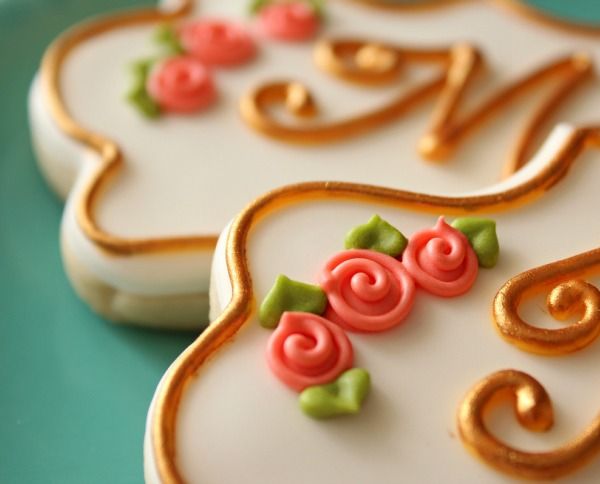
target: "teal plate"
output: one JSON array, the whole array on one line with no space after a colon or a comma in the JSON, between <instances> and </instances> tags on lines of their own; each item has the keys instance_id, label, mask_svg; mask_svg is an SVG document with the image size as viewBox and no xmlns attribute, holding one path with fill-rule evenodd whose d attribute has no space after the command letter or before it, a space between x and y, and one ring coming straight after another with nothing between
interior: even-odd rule
<instances>
[{"instance_id":1,"label":"teal plate","mask_svg":"<svg viewBox=\"0 0 600 484\"><path fill-rule=\"evenodd\" d=\"M174 334L113 325L96 316L76 297L63 272L58 241L62 203L46 186L37 169L30 147L26 109L27 90L45 48L59 32L76 22L95 13L139 5L141 1L119 0L0 0L0 203L0 483L143 483L143 437L146 413L156 385L169 364L195 337L191 334Z\"/></svg>"},{"instance_id":2,"label":"teal plate","mask_svg":"<svg viewBox=\"0 0 600 484\"><path fill-rule=\"evenodd\" d=\"M26 110L27 91L45 47L59 32L76 22L95 13L153 3L132 0L0 0L0 208L0 416L0 483L135 483L143 481L142 446L146 411L156 385L168 365L193 339L194 335L166 333L112 325L95 316L75 296L63 272L59 253L58 236L62 204L48 189L38 173L29 144ZM571 18L600 19L600 4L596 1L535 0L532 4L554 14L567 15Z\"/></svg>"}]
</instances>

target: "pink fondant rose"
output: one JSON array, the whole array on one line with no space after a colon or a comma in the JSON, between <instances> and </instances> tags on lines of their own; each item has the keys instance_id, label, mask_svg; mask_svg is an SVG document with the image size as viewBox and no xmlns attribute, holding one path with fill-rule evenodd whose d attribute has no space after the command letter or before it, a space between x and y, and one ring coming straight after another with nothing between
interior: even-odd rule
<instances>
[{"instance_id":1,"label":"pink fondant rose","mask_svg":"<svg viewBox=\"0 0 600 484\"><path fill-rule=\"evenodd\" d=\"M265 6L260 12L259 22L262 30L267 36L275 39L287 41L301 41L311 38L315 33L319 24L319 19L317 13L308 4L298 1L276 3Z\"/></svg>"},{"instance_id":2,"label":"pink fondant rose","mask_svg":"<svg viewBox=\"0 0 600 484\"><path fill-rule=\"evenodd\" d=\"M329 259L319 276L319 281L328 298L329 306L324 316L345 328L353 331L374 332L384 331L397 325L408 315L414 302L415 288L413 280L401 262L388 255L370 250L353 249L341 252Z\"/></svg>"},{"instance_id":3,"label":"pink fondant rose","mask_svg":"<svg viewBox=\"0 0 600 484\"><path fill-rule=\"evenodd\" d=\"M179 31L180 43L185 51L206 64L218 66L232 66L241 64L251 59L255 53L255 45L249 33L242 27L233 23L219 20L201 20L184 24Z\"/></svg>"},{"instance_id":4,"label":"pink fondant rose","mask_svg":"<svg viewBox=\"0 0 600 484\"><path fill-rule=\"evenodd\" d=\"M300 391L310 386L328 383L334 380L344 371L352 367L353 359L353 349L350 341L345 333L341 328L327 320L315 314L302 312L285 312L282 317L276 329L271 335L268 343L266 356L268 364L275 375L285 384L295 390Z\"/></svg>"},{"instance_id":5,"label":"pink fondant rose","mask_svg":"<svg viewBox=\"0 0 600 484\"><path fill-rule=\"evenodd\" d=\"M149 94L157 103L160 107L166 111L181 113L191 113L203 109L214 101L216 93L211 74L203 64L193 57L185 56L181 56L168 59L160 63L153 69L148 78L146 87Z\"/></svg>"},{"instance_id":6,"label":"pink fondant rose","mask_svg":"<svg viewBox=\"0 0 600 484\"><path fill-rule=\"evenodd\" d=\"M458 296L468 291L473 284L478 274L478 259L466 236L446 223L443 217L440 217L435 227L418 232L411 237L402 258L404 265L420 286L426 290L436 295L446 297Z\"/></svg>"}]
</instances>

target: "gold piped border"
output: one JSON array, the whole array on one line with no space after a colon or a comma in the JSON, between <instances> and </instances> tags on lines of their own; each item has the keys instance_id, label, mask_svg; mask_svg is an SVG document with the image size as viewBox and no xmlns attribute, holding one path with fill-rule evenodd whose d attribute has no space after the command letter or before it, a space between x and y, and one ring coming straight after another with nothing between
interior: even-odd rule
<instances>
[{"instance_id":1,"label":"gold piped border","mask_svg":"<svg viewBox=\"0 0 600 484\"><path fill-rule=\"evenodd\" d=\"M499 212L529 203L543 195L567 175L569 168L586 148L600 146L600 128L581 128L576 130L566 139L549 164L533 178L501 193L467 197L441 197L366 185L338 182L314 182L290 185L274 190L258 198L244 209L234 221L229 232L226 249L226 260L232 287L232 299L224 311L178 358L166 373L157 394L150 427L150 438L158 475L164 484L184 483L184 479L177 467L176 430L178 409L187 385L198 373L205 362L215 355L226 343L231 342L252 313L254 306L253 290L246 252L248 235L260 221L274 211L291 204L317 200L340 199L384 204L401 209L423 212L455 214L465 214Z\"/></svg>"},{"instance_id":2,"label":"gold piped border","mask_svg":"<svg viewBox=\"0 0 600 484\"><path fill-rule=\"evenodd\" d=\"M100 248L117 255L124 255L191 250L212 250L216 242L216 236L189 236L165 238L124 238L106 231L99 226L95 216L94 209L104 188L124 163L123 155L119 146L113 141L87 129L77 122L68 111L61 88L61 72L66 58L77 46L94 37L109 31L129 26L175 20L185 17L192 11L194 0L181 0L177 8L169 11L156 9L133 10L98 18L81 24L62 34L46 51L41 63L41 78L43 90L52 116L61 131L71 138L90 148L100 156L100 162L91 178L84 188L80 202L76 206L76 214L79 225L87 238Z\"/></svg>"},{"instance_id":3,"label":"gold piped border","mask_svg":"<svg viewBox=\"0 0 600 484\"><path fill-rule=\"evenodd\" d=\"M113 141L99 134L88 130L72 117L66 106L60 83L62 68L67 57L79 45L96 36L109 31L128 26L180 19L190 14L194 5L194 0L181 0L176 8L169 11L149 8L108 15L81 24L67 31L57 38L45 52L40 69L42 88L52 116L61 131L71 138L90 148L100 156L100 162L92 177L83 189L82 197L76 207L77 220L85 236L94 244L105 251L118 256L187 251L213 251L217 239L216 235L151 238L125 238L107 231L100 226L95 216L95 208L104 189L125 162L120 147ZM513 10L532 18L530 7L522 6L518 0L490 0L490 2L514 6L520 4L523 8ZM437 7L459 4L475 0L441 0L432 3ZM398 5L394 7L403 11L422 11L424 7L417 5ZM572 30L582 33L589 33L589 29L565 23ZM373 6L378 0L364 2L366 6Z\"/></svg>"},{"instance_id":4,"label":"gold piped border","mask_svg":"<svg viewBox=\"0 0 600 484\"><path fill-rule=\"evenodd\" d=\"M587 146L600 143L600 130L596 128L582 128L575 131L556 154L551 164L533 179L500 194L461 198L437 197L410 192L350 183L316 182L288 186L273 191L257 199L242 212L231 228L226 251L227 263L233 289L232 300L218 320L182 353L166 374L157 396L150 437L159 476L164 483L184 482L176 466L176 418L179 405L187 384L200 369L203 363L234 337L251 314L253 307L253 293L246 255L246 241L253 226L270 212L280 207L305 200L332 199L363 200L409 210L455 214L498 211L530 202L544 193L565 176L572 163ZM53 119L66 135L94 150L102 160L85 189L77 211L78 220L85 235L100 248L118 255L189 250L212 250L216 242L216 236L170 238L126 239L102 230L94 219L94 207L104 186L124 162L120 147L111 140L88 130L71 117L64 101L60 84L60 74L65 60L73 49L90 38L121 27L183 18L191 12L194 0L182 0L175 10L143 9L107 16L81 24L60 36L45 53L41 68L42 85ZM548 22L540 13L514 0L489 0L510 7L527 17ZM582 33L599 33L583 27L553 20L549 22ZM440 0L445 6L473 0Z\"/></svg>"}]
</instances>

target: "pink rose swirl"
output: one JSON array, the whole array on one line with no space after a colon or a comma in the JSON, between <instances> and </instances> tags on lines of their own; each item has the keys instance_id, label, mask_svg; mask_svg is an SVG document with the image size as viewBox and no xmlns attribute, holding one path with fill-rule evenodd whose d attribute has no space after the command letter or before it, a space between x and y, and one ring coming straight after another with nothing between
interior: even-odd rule
<instances>
[{"instance_id":1,"label":"pink rose swirl","mask_svg":"<svg viewBox=\"0 0 600 484\"><path fill-rule=\"evenodd\" d=\"M320 285L327 294L329 305L324 316L348 330L366 332L378 332L387 330L401 323L409 313L414 303L415 287L413 280L400 261L388 255L370 250L353 249L340 252L327 261L319 276Z\"/></svg>"},{"instance_id":2,"label":"pink rose swirl","mask_svg":"<svg viewBox=\"0 0 600 484\"><path fill-rule=\"evenodd\" d=\"M288 41L302 41L313 37L319 25L319 19L315 11L308 4L301 2L289 2L287 3L276 3L265 7L260 11L259 18L259 24L261 29L268 37L279 40Z\"/></svg>"},{"instance_id":3,"label":"pink rose swirl","mask_svg":"<svg viewBox=\"0 0 600 484\"><path fill-rule=\"evenodd\" d=\"M267 362L274 374L284 383L291 388L299 392L310 386L328 383L334 380L344 371L352 367L353 359L353 351L352 344L343 330L338 326L320 316L311 313L299 312L285 312L268 342L266 354Z\"/></svg>"},{"instance_id":4,"label":"pink rose swirl","mask_svg":"<svg viewBox=\"0 0 600 484\"><path fill-rule=\"evenodd\" d=\"M151 72L148 78L146 87L149 94L157 103L160 107L166 111L181 113L190 113L198 111L206 107L216 99L216 92L211 74L203 64L194 58L187 56L178 56L166 60L158 64Z\"/></svg>"},{"instance_id":5,"label":"pink rose swirl","mask_svg":"<svg viewBox=\"0 0 600 484\"><path fill-rule=\"evenodd\" d=\"M403 263L418 284L424 289L433 294L444 297L451 297L463 294L471 288L478 274L478 259L466 236L446 223L443 217L440 217L435 227L418 232L411 237L402 258Z\"/></svg>"},{"instance_id":6,"label":"pink rose swirl","mask_svg":"<svg viewBox=\"0 0 600 484\"><path fill-rule=\"evenodd\" d=\"M185 24L179 29L179 38L184 51L209 65L226 67L239 65L248 61L255 56L255 44L249 32L241 26L227 21L213 19L196 21Z\"/></svg>"}]
</instances>

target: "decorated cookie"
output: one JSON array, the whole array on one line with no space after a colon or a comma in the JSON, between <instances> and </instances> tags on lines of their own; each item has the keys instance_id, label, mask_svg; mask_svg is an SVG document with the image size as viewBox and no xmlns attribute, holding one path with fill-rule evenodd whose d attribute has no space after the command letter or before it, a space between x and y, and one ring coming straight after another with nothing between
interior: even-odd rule
<instances>
[{"instance_id":1,"label":"decorated cookie","mask_svg":"<svg viewBox=\"0 0 600 484\"><path fill-rule=\"evenodd\" d=\"M342 183L314 183L288 186L262 196L241 212L221 236L213 263L211 304L215 322L172 365L158 388L148 418L145 457L147 482L295 482L299 483L362 482L507 482L508 476L541 480L560 478L578 484L597 482L600 465L600 398L595 384L600 356L600 226L594 208L600 201L599 129L563 125L556 127L536 155L523 169L499 184L456 198Z\"/></svg>"},{"instance_id":2,"label":"decorated cookie","mask_svg":"<svg viewBox=\"0 0 600 484\"><path fill-rule=\"evenodd\" d=\"M79 295L101 314L114 320L168 327L201 327L207 322L210 266L217 236L234 214L260 194L287 184L323 179L439 194L460 193L489 185L527 163L556 122L589 123L597 119L600 90L591 73L600 55L598 40L577 30L557 29L488 2L461 2L451 8L424 9L407 16L399 9L374 8L369 2L260 1L251 15L249 1L183 0L152 10L109 15L72 28L49 46L31 90L30 105L33 140L42 169L49 182L66 201L61 231L62 251L67 272ZM424 280L417 264L405 264L418 289L454 297L472 284L474 261L471 257L464 285L450 292ZM388 256L404 244L393 235L382 243ZM367 219L352 222L352 227L369 223ZM408 254L420 257L409 243ZM463 236L472 241L468 226Z\"/></svg>"}]
</instances>

